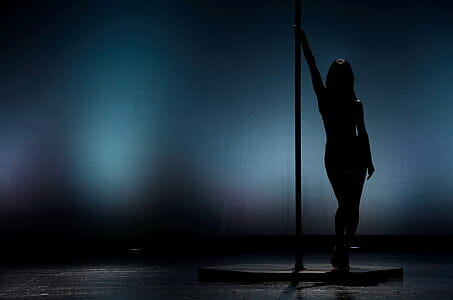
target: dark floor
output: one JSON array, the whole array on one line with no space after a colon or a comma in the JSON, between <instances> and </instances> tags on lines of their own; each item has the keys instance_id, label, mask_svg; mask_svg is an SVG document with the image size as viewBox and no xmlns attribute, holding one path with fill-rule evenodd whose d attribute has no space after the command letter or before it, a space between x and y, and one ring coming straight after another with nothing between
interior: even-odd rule
<instances>
[{"instance_id":1,"label":"dark floor","mask_svg":"<svg viewBox=\"0 0 453 300\"><path fill-rule=\"evenodd\" d=\"M255 284L198 282L196 269L202 266L243 263L282 262L290 261L292 257L287 254L241 254L171 259L167 258L152 258L133 255L120 258L98 259L68 263L34 264L18 264L1 267L0 276L0 299L37 298L114 299L453 299L453 254L443 253L418 254L399 252L358 252L352 254L352 264L362 264L404 267L404 277L403 281L392 281L371 286L337 285L325 285L318 283L301 283L293 285L289 283L263 283ZM305 253L305 263L325 263L330 256L327 252Z\"/></svg>"}]
</instances>

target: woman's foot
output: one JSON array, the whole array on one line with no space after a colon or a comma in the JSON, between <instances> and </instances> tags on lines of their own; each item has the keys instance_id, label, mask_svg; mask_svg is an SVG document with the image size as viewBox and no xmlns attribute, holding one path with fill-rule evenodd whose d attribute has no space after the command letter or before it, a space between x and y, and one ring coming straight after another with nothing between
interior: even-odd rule
<instances>
[{"instance_id":1,"label":"woman's foot","mask_svg":"<svg viewBox=\"0 0 453 300\"><path fill-rule=\"evenodd\" d=\"M349 251L347 251L346 247L339 247L335 246L332 256L330 261L331 261L332 266L334 267L332 271L347 272L348 272L350 268L349 263Z\"/></svg>"},{"instance_id":2,"label":"woman's foot","mask_svg":"<svg viewBox=\"0 0 453 300\"><path fill-rule=\"evenodd\" d=\"M336 267L332 268L331 272L341 273L345 273L349 272L350 268L349 266L345 266L343 267Z\"/></svg>"}]
</instances>

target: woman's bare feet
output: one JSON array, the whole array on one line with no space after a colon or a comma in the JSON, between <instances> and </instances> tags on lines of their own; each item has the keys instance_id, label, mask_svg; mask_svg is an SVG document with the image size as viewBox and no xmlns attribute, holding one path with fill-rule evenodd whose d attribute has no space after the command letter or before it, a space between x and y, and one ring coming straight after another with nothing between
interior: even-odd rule
<instances>
[{"instance_id":1,"label":"woman's bare feet","mask_svg":"<svg viewBox=\"0 0 453 300\"><path fill-rule=\"evenodd\" d=\"M350 268L349 263L349 250L348 252L345 246L339 247L335 246L332 256L330 261L333 267L332 271L339 272L349 272Z\"/></svg>"}]
</instances>

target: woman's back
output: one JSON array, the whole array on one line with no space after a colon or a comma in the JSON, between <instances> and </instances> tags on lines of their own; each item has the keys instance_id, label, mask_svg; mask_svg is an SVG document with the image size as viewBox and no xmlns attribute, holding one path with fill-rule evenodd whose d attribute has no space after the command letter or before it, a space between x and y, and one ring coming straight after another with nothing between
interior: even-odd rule
<instances>
[{"instance_id":1,"label":"woman's back","mask_svg":"<svg viewBox=\"0 0 453 300\"><path fill-rule=\"evenodd\" d=\"M331 143L346 142L350 139L357 137L357 126L361 103L357 99L346 104L342 103L337 104L334 98L332 101L333 95L330 99L320 100L323 103L320 110L326 133L327 143Z\"/></svg>"}]
</instances>

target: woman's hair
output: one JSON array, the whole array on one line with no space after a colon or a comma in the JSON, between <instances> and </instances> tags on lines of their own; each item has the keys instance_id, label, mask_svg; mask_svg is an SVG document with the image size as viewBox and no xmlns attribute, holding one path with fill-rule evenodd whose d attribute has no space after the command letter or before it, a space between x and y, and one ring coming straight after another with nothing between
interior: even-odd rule
<instances>
[{"instance_id":1,"label":"woman's hair","mask_svg":"<svg viewBox=\"0 0 453 300\"><path fill-rule=\"evenodd\" d=\"M354 77L351 65L347 60L343 59L336 59L331 65L328 72L326 79L326 87L331 90L339 93L342 98L347 98L355 100L356 96L354 89Z\"/></svg>"}]
</instances>

